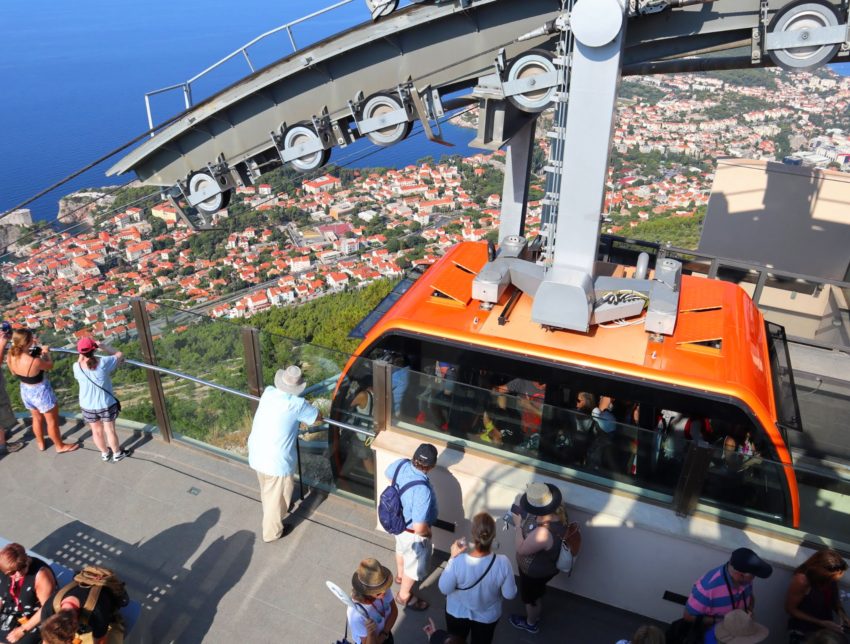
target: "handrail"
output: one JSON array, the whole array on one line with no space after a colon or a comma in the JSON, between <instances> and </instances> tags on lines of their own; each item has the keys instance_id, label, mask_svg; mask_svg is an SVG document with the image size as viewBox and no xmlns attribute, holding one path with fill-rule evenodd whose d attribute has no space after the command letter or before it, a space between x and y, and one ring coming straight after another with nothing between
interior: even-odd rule
<instances>
[{"instance_id":1,"label":"handrail","mask_svg":"<svg viewBox=\"0 0 850 644\"><path fill-rule=\"evenodd\" d=\"M766 265L723 257L697 250L677 247L670 245L659 246L658 253L659 258L664 258L669 253L692 256L700 260L707 260L711 262L710 269L716 270L721 267L727 267L754 273L766 273L775 277L792 280L799 283L812 284L816 286L829 285L844 289L850 289L850 282L778 269Z\"/></svg>"},{"instance_id":2,"label":"handrail","mask_svg":"<svg viewBox=\"0 0 850 644\"><path fill-rule=\"evenodd\" d=\"M294 54L298 49L291 28L296 25L350 3L354 0L340 0L334 4L270 30L258 36L186 81L158 89L146 92L144 96L149 128L151 131L154 127L149 97L177 89L183 89L185 109L189 109L192 105L192 84L217 68L241 54L245 60L252 74L256 71L248 53L249 48L268 37L285 30L293 49ZM151 136L155 136L152 131Z\"/></svg>"},{"instance_id":3,"label":"handrail","mask_svg":"<svg viewBox=\"0 0 850 644\"><path fill-rule=\"evenodd\" d=\"M260 397L195 377L184 373L134 360L125 358L124 362L133 366L179 378L234 395L254 401L259 401ZM335 427L372 437L376 436L376 432L332 419L323 417L323 421ZM79 355L77 351L61 348L51 348L51 351L71 355ZM306 389L304 393L308 394L320 387L324 383L319 383Z\"/></svg>"}]
</instances>

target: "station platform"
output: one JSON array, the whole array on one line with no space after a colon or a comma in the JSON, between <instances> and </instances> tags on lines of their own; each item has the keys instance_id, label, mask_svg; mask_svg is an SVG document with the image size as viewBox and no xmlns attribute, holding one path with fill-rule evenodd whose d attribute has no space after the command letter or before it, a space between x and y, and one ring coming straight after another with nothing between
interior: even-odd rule
<instances>
[{"instance_id":1,"label":"station platform","mask_svg":"<svg viewBox=\"0 0 850 644\"><path fill-rule=\"evenodd\" d=\"M39 452L30 432L19 429L11 434L10 441L26 441L22 448L1 458L0 469L2 535L74 570L92 562L112 567L127 583L130 596L141 603L141 616L126 641L133 643L268 642L327 644L343 638L345 608L324 586L329 579L348 591L352 574L361 559L372 555L393 569L393 539L375 528L375 510L358 502L309 490L287 522L293 527L286 537L268 545L259 537L261 511L255 474L248 466L181 443L166 444L144 432L120 427L121 444L133 454L119 464L103 463L86 427L78 420L66 419L61 429L66 441L82 440L84 447L72 453ZM550 589L539 634L533 635L511 628L506 617L522 609L518 599L505 603L495 640L499 643L612 643L630 636L639 625L652 620L567 593ZM436 585L445 557L443 553L420 594L432 604L427 612L402 611L394 631L398 644L427 642L422 629L429 617L444 627L444 599Z\"/></svg>"}]
</instances>

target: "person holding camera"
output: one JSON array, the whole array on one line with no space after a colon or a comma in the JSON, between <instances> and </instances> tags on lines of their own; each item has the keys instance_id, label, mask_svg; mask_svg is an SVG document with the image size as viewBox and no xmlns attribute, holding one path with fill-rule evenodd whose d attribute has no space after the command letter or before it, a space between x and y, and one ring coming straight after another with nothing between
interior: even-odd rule
<instances>
[{"instance_id":1,"label":"person holding camera","mask_svg":"<svg viewBox=\"0 0 850 644\"><path fill-rule=\"evenodd\" d=\"M25 328L13 329L11 336L11 345L7 358L7 364L11 372L19 378L21 398L26 408L31 411L33 418L33 430L39 450L45 450L44 433L44 425L46 422L48 434L58 453L70 452L80 448L78 444L65 444L59 431L58 402L46 374L54 365L49 352L49 348L37 345L32 331ZM10 339L4 335L0 335L0 354L4 351Z\"/></svg>"},{"instance_id":2,"label":"person holding camera","mask_svg":"<svg viewBox=\"0 0 850 644\"><path fill-rule=\"evenodd\" d=\"M78 360L73 366L73 373L79 384L79 403L84 420L91 426L93 440L100 451L102 462L109 462L111 449L111 461L116 464L129 454L121 448L115 428L115 421L120 411L120 401L114 396L111 375L123 362L123 354L104 344L100 345L87 335L77 342ZM94 352L99 348L109 355L102 357L97 357Z\"/></svg>"},{"instance_id":3,"label":"person holding camera","mask_svg":"<svg viewBox=\"0 0 850 644\"><path fill-rule=\"evenodd\" d=\"M838 634L850 632L850 620L841 603L838 582L844 575L848 567L847 563L836 550L828 548L817 552L795 569L786 594L785 609L789 617L788 621L789 643L794 644L804 642L809 635L821 629L827 629ZM836 615L840 621L835 621Z\"/></svg>"},{"instance_id":4,"label":"person holding camera","mask_svg":"<svg viewBox=\"0 0 850 644\"><path fill-rule=\"evenodd\" d=\"M14 413L6 388L5 376L0 369L0 456L5 455L9 450L11 446L6 445L7 432L17 426L17 419ZM0 325L0 338L6 339L3 348L7 342L11 339L12 332L12 328L9 322L3 321ZM20 447L20 443L15 444ZM0 352L0 357L2 356L2 352Z\"/></svg>"}]
</instances>

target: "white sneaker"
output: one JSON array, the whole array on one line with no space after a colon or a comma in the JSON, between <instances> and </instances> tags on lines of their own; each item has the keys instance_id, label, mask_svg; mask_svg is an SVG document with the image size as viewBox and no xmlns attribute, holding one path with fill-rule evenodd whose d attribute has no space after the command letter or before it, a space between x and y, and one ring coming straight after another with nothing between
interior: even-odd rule
<instances>
[{"instance_id":1,"label":"white sneaker","mask_svg":"<svg viewBox=\"0 0 850 644\"><path fill-rule=\"evenodd\" d=\"M116 453L114 453L112 459L113 463L119 462L129 455L125 450L121 449Z\"/></svg>"},{"instance_id":2,"label":"white sneaker","mask_svg":"<svg viewBox=\"0 0 850 644\"><path fill-rule=\"evenodd\" d=\"M101 454L101 458L103 462L109 462L110 458L110 452L108 451L106 452L102 452Z\"/></svg>"}]
</instances>

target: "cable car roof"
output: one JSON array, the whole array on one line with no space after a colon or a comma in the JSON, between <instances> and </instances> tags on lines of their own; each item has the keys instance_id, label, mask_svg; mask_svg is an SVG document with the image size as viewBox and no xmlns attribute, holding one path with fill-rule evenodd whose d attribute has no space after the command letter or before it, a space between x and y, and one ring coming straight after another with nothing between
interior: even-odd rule
<instances>
[{"instance_id":1,"label":"cable car roof","mask_svg":"<svg viewBox=\"0 0 850 644\"><path fill-rule=\"evenodd\" d=\"M487 262L487 247L485 242L467 242L455 246L424 275L383 317L368 335L375 338L393 329L404 330L457 342L509 351L552 361L731 396L743 400L753 411L767 411L771 424L776 420L763 316L746 293L735 284L683 275L677 327L673 335L656 340L645 331L642 324L593 326L588 334L563 330L549 330L531 321L531 297L523 293L502 326L498 319L505 309L513 289L508 290L498 304L489 311L481 310L479 302L471 298L471 285L476 273Z\"/></svg>"}]
</instances>

